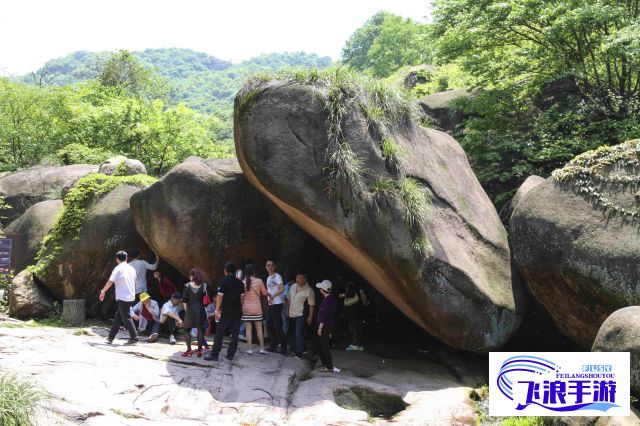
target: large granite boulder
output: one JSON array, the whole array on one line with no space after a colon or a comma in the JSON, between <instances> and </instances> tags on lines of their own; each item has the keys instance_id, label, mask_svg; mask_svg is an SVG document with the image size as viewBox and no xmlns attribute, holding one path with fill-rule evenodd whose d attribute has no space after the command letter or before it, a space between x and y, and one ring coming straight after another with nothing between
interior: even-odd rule
<instances>
[{"instance_id":1,"label":"large granite boulder","mask_svg":"<svg viewBox=\"0 0 640 426\"><path fill-rule=\"evenodd\" d=\"M12 239L15 246L14 253L14 270L21 271L33 263L40 248L43 237L49 232L58 213L61 209L63 204L61 200L47 200L36 204L30 207L26 212L13 222L4 230L5 234Z\"/></svg>"},{"instance_id":2,"label":"large granite boulder","mask_svg":"<svg viewBox=\"0 0 640 426\"><path fill-rule=\"evenodd\" d=\"M236 96L234 117L236 150L239 161L249 181L301 227L348 264L410 318L439 339L459 348L482 352L500 347L519 325L519 289L512 283L506 234L496 212L472 171L460 145L447 134L418 126L411 115L412 105L401 101L389 89L379 88L374 95L353 81L333 81L325 85L327 78L310 75L311 84L300 84L300 75L288 81L257 81L249 84ZM375 119L382 111L385 119Z\"/></svg>"},{"instance_id":3,"label":"large granite boulder","mask_svg":"<svg viewBox=\"0 0 640 426\"><path fill-rule=\"evenodd\" d=\"M456 107L456 102L471 96L471 92L465 89L453 89L428 95L421 98L419 102L425 114L429 116L432 122L435 127L451 134L456 130L457 125L461 123L464 119L464 115L460 109Z\"/></svg>"},{"instance_id":4,"label":"large granite boulder","mask_svg":"<svg viewBox=\"0 0 640 426\"><path fill-rule=\"evenodd\" d=\"M93 175L83 180L78 181L65 201L64 210L45 241L45 250L35 267L35 275L58 300L67 299L86 299L88 314L103 316L111 307L113 300L113 290L109 292L107 302L101 304L97 300L99 290L106 283L115 264L115 253L120 250L139 249L142 257L149 257L151 254L145 242L136 231L129 206L130 197L153 179L146 176L127 182L126 178L109 177L102 175ZM78 220L78 228L73 227Z\"/></svg>"},{"instance_id":5,"label":"large granite boulder","mask_svg":"<svg viewBox=\"0 0 640 426\"><path fill-rule=\"evenodd\" d=\"M13 279L9 296L9 315L12 317L22 319L39 318L43 318L49 315L53 309L53 298L37 284L34 280L33 274L29 270L24 270Z\"/></svg>"},{"instance_id":6,"label":"large granite boulder","mask_svg":"<svg viewBox=\"0 0 640 426\"><path fill-rule=\"evenodd\" d=\"M560 331L585 348L590 348L601 325L610 314L623 307L640 304L640 242L638 228L637 185L638 140L610 148L601 148L578 156L563 168L555 171L552 177L528 191L515 207L510 220L510 240L514 263L534 295L544 306L553 318Z\"/></svg>"},{"instance_id":7,"label":"large granite boulder","mask_svg":"<svg viewBox=\"0 0 640 426\"><path fill-rule=\"evenodd\" d=\"M508 226L512 214L516 206L529 191L545 181L545 179L539 176L534 175L530 176L523 182L514 195L500 210L499 215L501 220L505 226Z\"/></svg>"},{"instance_id":8,"label":"large granite boulder","mask_svg":"<svg viewBox=\"0 0 640 426\"><path fill-rule=\"evenodd\" d=\"M104 161L99 167L99 173L102 173L106 175L112 175L127 176L141 174L147 174L146 168L142 162L135 159L130 159L123 156L115 156Z\"/></svg>"},{"instance_id":9,"label":"large granite boulder","mask_svg":"<svg viewBox=\"0 0 640 426\"><path fill-rule=\"evenodd\" d=\"M636 395L640 395L640 306L629 306L616 311L607 318L600 328L597 334L591 350L595 352L630 352L631 360L631 374L630 381L632 392Z\"/></svg>"},{"instance_id":10,"label":"large granite boulder","mask_svg":"<svg viewBox=\"0 0 640 426\"><path fill-rule=\"evenodd\" d=\"M17 218L31 206L39 202L49 199L60 199L63 188L82 176L98 171L98 166L81 164L59 167L37 166L7 174L0 178L0 196L4 196L9 208L0 212L0 225L5 226Z\"/></svg>"},{"instance_id":11,"label":"large granite boulder","mask_svg":"<svg viewBox=\"0 0 640 426\"><path fill-rule=\"evenodd\" d=\"M248 182L236 160L204 160L191 156L184 162L176 166L159 181L147 189L134 194L131 199L131 209L136 227L139 233L159 256L187 276L190 268L200 267L212 281L223 276L223 268L226 261L240 262L243 258L250 257L257 263L257 274L264 274L264 261L272 258L277 261L280 273L285 275L303 267L308 273L310 281L334 276L341 262L296 225Z\"/></svg>"}]
</instances>

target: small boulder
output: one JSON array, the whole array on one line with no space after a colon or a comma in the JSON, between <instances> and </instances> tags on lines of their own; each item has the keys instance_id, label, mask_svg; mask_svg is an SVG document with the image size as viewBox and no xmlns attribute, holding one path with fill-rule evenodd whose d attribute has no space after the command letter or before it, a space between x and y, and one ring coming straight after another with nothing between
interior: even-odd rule
<instances>
[{"instance_id":1,"label":"small boulder","mask_svg":"<svg viewBox=\"0 0 640 426\"><path fill-rule=\"evenodd\" d=\"M43 318L49 315L53 309L53 299L47 292L43 291L35 281L32 272L25 270L14 277L11 286L9 297L9 316L20 319Z\"/></svg>"},{"instance_id":2,"label":"small boulder","mask_svg":"<svg viewBox=\"0 0 640 426\"><path fill-rule=\"evenodd\" d=\"M640 306L629 306L616 311L607 318L600 328L597 334L591 350L594 352L630 352L631 358L631 375L630 380L632 392L636 395L640 395Z\"/></svg>"},{"instance_id":3,"label":"small boulder","mask_svg":"<svg viewBox=\"0 0 640 426\"><path fill-rule=\"evenodd\" d=\"M31 206L39 202L49 199L60 199L63 188L73 182L78 178L97 171L99 166L78 164L60 167L37 166L7 174L0 177L0 196L4 196L9 208L0 212L4 219L0 218L0 225L5 226L15 220Z\"/></svg>"},{"instance_id":4,"label":"small boulder","mask_svg":"<svg viewBox=\"0 0 640 426\"><path fill-rule=\"evenodd\" d=\"M108 175L127 176L141 174L147 174L146 168L141 161L134 159L130 159L123 156L117 156L108 159L99 166L99 172Z\"/></svg>"},{"instance_id":5,"label":"small boulder","mask_svg":"<svg viewBox=\"0 0 640 426\"><path fill-rule=\"evenodd\" d=\"M13 239L16 248L14 252L15 253L14 266L15 270L22 271L29 265L33 264L40 247L43 238L50 230L56 217L63 205L62 200L46 200L32 206L22 215L8 226L4 231L6 235Z\"/></svg>"},{"instance_id":6,"label":"small boulder","mask_svg":"<svg viewBox=\"0 0 640 426\"><path fill-rule=\"evenodd\" d=\"M462 99L470 97L472 93L465 89L454 89L436 93L422 97L419 102L425 114L430 117L435 127L451 134L455 131L457 125L463 121L464 115L460 109L456 107L455 103Z\"/></svg>"}]
</instances>

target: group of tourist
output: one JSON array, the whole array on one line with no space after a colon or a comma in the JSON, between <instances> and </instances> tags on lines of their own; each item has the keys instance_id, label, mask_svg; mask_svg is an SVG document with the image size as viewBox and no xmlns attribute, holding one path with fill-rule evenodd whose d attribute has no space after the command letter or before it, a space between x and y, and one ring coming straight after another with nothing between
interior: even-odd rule
<instances>
[{"instance_id":1,"label":"group of tourist","mask_svg":"<svg viewBox=\"0 0 640 426\"><path fill-rule=\"evenodd\" d=\"M222 348L224 335L231 335L225 358L233 359L241 336L247 343L246 355L254 355L253 331L257 332L258 354L272 352L287 354L288 338L292 339L294 356L301 359L305 350L305 330L313 325L316 294L308 283L305 271L298 271L293 282L285 283L274 260L268 260L265 265L268 274L266 283L257 276L255 265L249 258L238 267L229 261L224 267L224 277L220 280L215 297L208 290L201 271L197 267L189 271L189 281L179 293L172 281L157 270L160 260L158 256L153 264L140 259L138 250L133 250L127 263L127 252L119 251L116 255L117 265L99 295L101 302L110 287L114 285L117 310L106 342L112 343L122 324L130 335L125 345L135 344L139 342L137 331L149 333L148 343L156 341L162 328L169 333L169 343L176 344L176 329L183 329L186 351L181 354L185 357L196 355L210 361L217 361ZM313 329L317 336L314 350L309 354L312 359L319 357L327 372L340 372L333 364L330 348L330 337L335 328L339 302L344 305L344 313L353 340L347 350L363 350L361 321L354 305L358 303L367 304L366 294L352 283L348 283L338 291L328 279L315 284L322 296ZM147 270L153 271L162 300L160 304L149 296L146 275ZM211 328L216 328L212 350L204 356L208 346L206 336ZM270 346L266 348L262 321L266 321ZM194 337L197 343L195 352L191 344Z\"/></svg>"}]
</instances>

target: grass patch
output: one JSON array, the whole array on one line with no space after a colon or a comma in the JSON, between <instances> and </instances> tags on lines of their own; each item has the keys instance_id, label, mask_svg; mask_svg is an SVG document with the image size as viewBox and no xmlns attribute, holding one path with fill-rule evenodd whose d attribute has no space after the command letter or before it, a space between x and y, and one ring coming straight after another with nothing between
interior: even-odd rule
<instances>
[{"instance_id":1,"label":"grass patch","mask_svg":"<svg viewBox=\"0 0 640 426\"><path fill-rule=\"evenodd\" d=\"M36 425L38 417L47 412L53 396L32 379L14 374L0 371L0 425L9 426L25 426Z\"/></svg>"},{"instance_id":2,"label":"grass patch","mask_svg":"<svg viewBox=\"0 0 640 426\"><path fill-rule=\"evenodd\" d=\"M65 198L63 207L58 214L50 231L44 238L36 258L37 265L29 267L30 272L37 276L44 273L62 253L64 240L68 237L76 238L82 227L87 211L88 206L91 201L100 199L109 193L118 186L124 184L145 188L154 183L156 179L150 176L144 175L120 176L112 176L96 173L78 179Z\"/></svg>"},{"instance_id":3,"label":"grass patch","mask_svg":"<svg viewBox=\"0 0 640 426\"><path fill-rule=\"evenodd\" d=\"M78 329L73 332L74 337L75 336L93 336L93 333L90 332L85 329Z\"/></svg>"},{"instance_id":4,"label":"grass patch","mask_svg":"<svg viewBox=\"0 0 640 426\"><path fill-rule=\"evenodd\" d=\"M110 411L122 417L129 419L134 419L143 418L143 416L136 414L123 412L121 409L115 408L111 408Z\"/></svg>"}]
</instances>

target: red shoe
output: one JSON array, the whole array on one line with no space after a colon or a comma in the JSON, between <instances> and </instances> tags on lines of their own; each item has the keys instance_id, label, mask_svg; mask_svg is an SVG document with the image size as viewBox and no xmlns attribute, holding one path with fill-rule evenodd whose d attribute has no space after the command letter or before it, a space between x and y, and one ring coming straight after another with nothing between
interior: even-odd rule
<instances>
[{"instance_id":1,"label":"red shoe","mask_svg":"<svg viewBox=\"0 0 640 426\"><path fill-rule=\"evenodd\" d=\"M199 349L199 350L196 351L197 358L198 357L202 357L203 355L203 351Z\"/></svg>"},{"instance_id":2,"label":"red shoe","mask_svg":"<svg viewBox=\"0 0 640 426\"><path fill-rule=\"evenodd\" d=\"M183 358L184 357L188 357L192 356L193 352L193 350L189 349L191 350L187 350L187 351L182 353Z\"/></svg>"}]
</instances>

